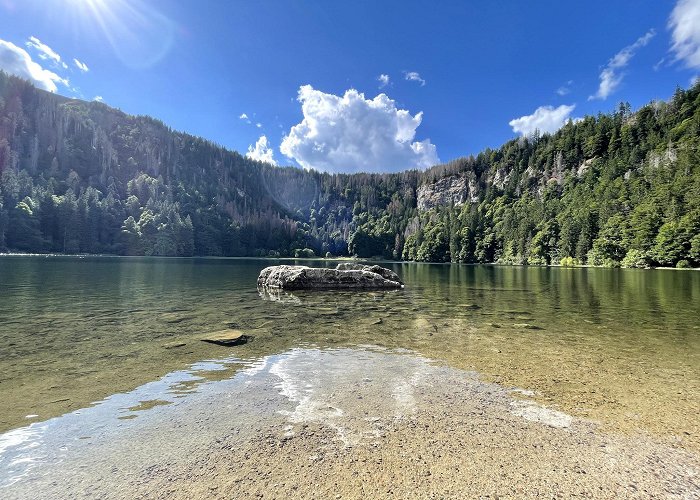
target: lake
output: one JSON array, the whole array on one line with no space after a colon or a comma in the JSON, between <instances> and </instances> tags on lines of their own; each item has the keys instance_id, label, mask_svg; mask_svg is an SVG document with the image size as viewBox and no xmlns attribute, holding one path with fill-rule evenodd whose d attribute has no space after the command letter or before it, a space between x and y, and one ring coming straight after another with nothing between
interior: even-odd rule
<instances>
[{"instance_id":1,"label":"lake","mask_svg":"<svg viewBox=\"0 0 700 500\"><path fill-rule=\"evenodd\" d=\"M665 450L682 471L696 471L700 437L700 273L694 271L445 265L385 262L407 283L405 289L392 291L261 293L255 287L260 269L281 262L267 259L181 259L117 257L3 256L0 265L0 433L0 496L23 498L32 490L50 496L92 495L163 491L166 476L203 489L196 494L209 496L211 484L195 473L192 458L216 443L226 443L237 452L259 453L271 440L295 448L295 454L328 459L336 475L353 468L349 449L363 449L364 456L418 445L412 441L388 444L403 435L405 421L414 425L429 417L435 427L466 418L508 422L489 449L533 435L563 461L569 448L572 460L581 460L580 449L591 450L591 463L597 463L594 439L609 439L608 445L640 451L629 463L648 463L648 450ZM228 329L240 330L254 338L244 346L224 347L200 341L207 333ZM280 471L275 451L257 457L261 465ZM401 462L393 452L382 458L394 475ZM230 480L215 485L219 493L242 483ZM335 261L299 261L303 265L335 266ZM99 470L114 477L98 488ZM685 494L698 485L688 472ZM81 480L57 480L67 472ZM526 475L534 482L540 475L533 469ZM577 429L578 445L572 442L571 429ZM229 469L216 477L234 477ZM553 479L542 474L543 486ZM635 447L620 445L634 439ZM444 472L454 461L440 465Z\"/></svg>"}]
</instances>

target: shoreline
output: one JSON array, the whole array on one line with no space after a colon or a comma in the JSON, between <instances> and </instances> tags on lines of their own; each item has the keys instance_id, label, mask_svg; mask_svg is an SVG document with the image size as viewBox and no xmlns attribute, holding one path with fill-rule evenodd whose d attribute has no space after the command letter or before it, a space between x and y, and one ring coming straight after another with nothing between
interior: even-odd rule
<instances>
[{"instance_id":1,"label":"shoreline","mask_svg":"<svg viewBox=\"0 0 700 500\"><path fill-rule=\"evenodd\" d=\"M121 258L134 259L138 258L183 260L190 259L235 260L301 261L354 262L377 262L395 264L414 264L472 266L498 266L507 267L540 268L545 269L549 268L572 269L580 268L589 269L621 269L649 271L653 270L700 271L700 267L694 267L682 268L661 266L657 267L635 268L598 266L586 264L581 264L570 266L564 266L559 264L541 265L517 264L510 264L494 262L486 263L433 262L395 260L376 258L367 258L344 256L327 258L323 257L290 257L250 256L158 256L103 254L79 254L43 253L0 252L0 257L41 257L50 258L61 257L84 258L88 257L109 258Z\"/></svg>"}]
</instances>

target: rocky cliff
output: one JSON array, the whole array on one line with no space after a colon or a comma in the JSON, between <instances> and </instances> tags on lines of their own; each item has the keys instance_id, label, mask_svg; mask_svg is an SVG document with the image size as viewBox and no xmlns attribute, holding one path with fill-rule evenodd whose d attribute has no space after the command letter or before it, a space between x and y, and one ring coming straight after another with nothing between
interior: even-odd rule
<instances>
[{"instance_id":1,"label":"rocky cliff","mask_svg":"<svg viewBox=\"0 0 700 500\"><path fill-rule=\"evenodd\" d=\"M475 203L479 201L480 191L479 185L473 170L460 175L453 175L436 180L436 181L419 186L417 190L417 208L420 210L429 210L437 207L446 206L460 206L466 203Z\"/></svg>"}]
</instances>

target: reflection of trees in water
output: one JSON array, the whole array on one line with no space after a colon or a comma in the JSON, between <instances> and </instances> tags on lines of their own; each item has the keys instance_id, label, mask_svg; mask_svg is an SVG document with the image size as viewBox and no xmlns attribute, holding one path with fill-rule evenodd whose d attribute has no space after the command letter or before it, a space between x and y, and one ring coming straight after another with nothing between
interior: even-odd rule
<instances>
[{"instance_id":1,"label":"reflection of trees in water","mask_svg":"<svg viewBox=\"0 0 700 500\"><path fill-rule=\"evenodd\" d=\"M459 306L475 304L488 312L511 311L529 312L539 320L552 324L587 321L597 323L604 321L621 325L647 326L651 328L687 329L693 322L691 316L700 312L697 304L700 300L700 273L678 271L590 268L560 268L538 267L448 265L396 263L387 265L402 276L407 285L406 292L411 301L425 311L461 314Z\"/></svg>"},{"instance_id":2,"label":"reflection of trees in water","mask_svg":"<svg viewBox=\"0 0 700 500\"><path fill-rule=\"evenodd\" d=\"M382 263L398 273L407 284L404 290L387 292L347 291L331 291L275 292L276 297L265 297L294 307L303 306L296 312L309 324L342 324L349 330L357 324L379 331L395 329L393 335L400 336L399 330L414 331L427 320L431 323L460 320L463 326L481 329L492 322L507 327L525 324L543 328L548 332L572 339L579 335L606 335L643 343L658 343L665 334L693 341L700 290L700 273L656 270L652 271L619 269L449 265L413 263Z\"/></svg>"}]
</instances>

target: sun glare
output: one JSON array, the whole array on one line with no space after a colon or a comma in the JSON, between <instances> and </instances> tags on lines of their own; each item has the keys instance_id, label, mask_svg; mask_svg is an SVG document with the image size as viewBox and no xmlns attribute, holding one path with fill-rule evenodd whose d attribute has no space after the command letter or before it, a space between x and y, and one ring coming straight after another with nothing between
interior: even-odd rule
<instances>
[{"instance_id":1,"label":"sun glare","mask_svg":"<svg viewBox=\"0 0 700 500\"><path fill-rule=\"evenodd\" d=\"M70 17L74 18L75 29L91 32L108 44L118 58L126 65L133 68L150 67L162 59L169 51L174 40L175 24L166 16L142 0L66 0L62 5L70 5Z\"/></svg>"}]
</instances>

